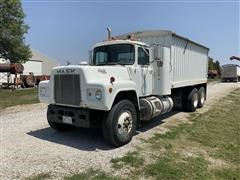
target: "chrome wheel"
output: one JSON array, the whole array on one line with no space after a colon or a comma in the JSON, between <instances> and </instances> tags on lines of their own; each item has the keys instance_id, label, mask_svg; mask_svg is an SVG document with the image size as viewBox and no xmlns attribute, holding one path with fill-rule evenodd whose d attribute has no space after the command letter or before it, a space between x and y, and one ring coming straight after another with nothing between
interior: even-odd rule
<instances>
[{"instance_id":1,"label":"chrome wheel","mask_svg":"<svg viewBox=\"0 0 240 180\"><path fill-rule=\"evenodd\" d=\"M204 87L201 87L198 91L198 108L202 108L205 102L206 98L206 92Z\"/></svg>"},{"instance_id":2,"label":"chrome wheel","mask_svg":"<svg viewBox=\"0 0 240 180\"><path fill-rule=\"evenodd\" d=\"M201 93L201 101L200 99L202 105L203 104L204 104L205 99L205 95L203 91Z\"/></svg>"},{"instance_id":3,"label":"chrome wheel","mask_svg":"<svg viewBox=\"0 0 240 180\"><path fill-rule=\"evenodd\" d=\"M194 98L193 96L194 102L193 103L194 107L197 107L198 103L198 98L197 94L194 94Z\"/></svg>"},{"instance_id":4,"label":"chrome wheel","mask_svg":"<svg viewBox=\"0 0 240 180\"><path fill-rule=\"evenodd\" d=\"M123 113L119 116L118 120L118 124L117 129L118 127L118 133L121 135L125 136L129 134L132 128L132 116L130 112L126 110L127 111L121 112Z\"/></svg>"},{"instance_id":5,"label":"chrome wheel","mask_svg":"<svg viewBox=\"0 0 240 180\"><path fill-rule=\"evenodd\" d=\"M196 109L198 105L199 101L200 102L198 94L198 90L195 88L192 89L192 90L188 92L186 103L186 110L190 112L192 112L196 111Z\"/></svg>"}]
</instances>

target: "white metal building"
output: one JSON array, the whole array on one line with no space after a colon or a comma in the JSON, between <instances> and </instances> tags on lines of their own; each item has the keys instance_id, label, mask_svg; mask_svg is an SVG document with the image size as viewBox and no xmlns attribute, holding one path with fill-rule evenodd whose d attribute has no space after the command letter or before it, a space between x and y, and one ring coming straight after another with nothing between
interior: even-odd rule
<instances>
[{"instance_id":1,"label":"white metal building","mask_svg":"<svg viewBox=\"0 0 240 180\"><path fill-rule=\"evenodd\" d=\"M51 71L52 68L58 65L58 62L55 60L51 58L50 58L43 54L35 50L31 49L32 53L32 56L29 61L28 61L23 64L24 68L23 75L29 75L27 74L32 73L35 75L50 75ZM0 71L0 85L7 82L7 73L1 73ZM0 63L10 63L9 61L4 59L0 59ZM14 75L11 75L10 82L13 82Z\"/></svg>"},{"instance_id":2,"label":"white metal building","mask_svg":"<svg viewBox=\"0 0 240 180\"><path fill-rule=\"evenodd\" d=\"M28 74L33 71L34 75L50 75L51 71L52 68L58 65L58 62L56 60L52 59L41 53L37 51L32 49L32 58L31 56L30 60L23 64L24 68L24 70L23 74Z\"/></svg>"}]
</instances>

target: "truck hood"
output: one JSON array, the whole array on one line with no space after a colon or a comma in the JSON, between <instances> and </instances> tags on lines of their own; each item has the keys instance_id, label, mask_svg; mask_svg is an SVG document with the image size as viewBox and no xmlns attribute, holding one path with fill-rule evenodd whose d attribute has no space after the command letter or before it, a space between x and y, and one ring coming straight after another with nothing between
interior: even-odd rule
<instances>
[{"instance_id":1,"label":"truck hood","mask_svg":"<svg viewBox=\"0 0 240 180\"><path fill-rule=\"evenodd\" d=\"M53 68L52 73L55 74L80 74L80 76L82 76L86 82L87 83L89 83L99 81L109 81L111 76L112 77L113 77L117 80L115 81L122 80L130 80L131 78L132 71L130 67L118 65L112 66L99 66L79 65L69 65L67 66L60 66Z\"/></svg>"}]
</instances>

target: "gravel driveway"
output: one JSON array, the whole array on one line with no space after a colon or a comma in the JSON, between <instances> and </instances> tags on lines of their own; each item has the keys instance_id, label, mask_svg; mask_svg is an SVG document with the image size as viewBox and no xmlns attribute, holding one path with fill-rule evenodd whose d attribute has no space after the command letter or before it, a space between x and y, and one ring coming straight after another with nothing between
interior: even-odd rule
<instances>
[{"instance_id":1,"label":"gravel driveway","mask_svg":"<svg viewBox=\"0 0 240 180\"><path fill-rule=\"evenodd\" d=\"M27 105L11 107L0 111L0 166L0 179L17 179L27 177L41 173L49 173L55 177L61 179L61 177L74 173L81 172L86 169L91 168L103 169L104 171L108 171L112 165L109 162L111 159L123 155L129 151L135 150L136 145L141 147L142 139L147 139L156 133L164 132L167 131L166 125L180 123L188 120L186 119L189 113L177 112L174 111L167 115L163 116L145 124L143 127L138 130L137 134L128 145L119 148L115 148L107 143L104 139L99 129L87 129L79 128L72 131L61 133L55 131L49 127L46 118L46 114L47 104L35 104L31 105ZM197 110L200 112L206 112L215 102L223 97L235 88L240 87L240 83L213 83L208 86L208 99L204 107L204 108Z\"/></svg>"}]
</instances>

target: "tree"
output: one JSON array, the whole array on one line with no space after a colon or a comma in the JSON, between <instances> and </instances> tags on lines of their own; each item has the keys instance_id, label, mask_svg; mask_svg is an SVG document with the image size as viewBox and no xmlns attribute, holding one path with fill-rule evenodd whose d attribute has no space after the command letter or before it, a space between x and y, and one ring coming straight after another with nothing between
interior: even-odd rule
<instances>
[{"instance_id":1,"label":"tree","mask_svg":"<svg viewBox=\"0 0 240 180\"><path fill-rule=\"evenodd\" d=\"M214 68L214 63L213 58L209 57L208 60L209 58L208 63L208 70L212 70L216 68Z\"/></svg>"},{"instance_id":2,"label":"tree","mask_svg":"<svg viewBox=\"0 0 240 180\"><path fill-rule=\"evenodd\" d=\"M218 59L215 63L215 67L219 75L221 75L221 67L219 62Z\"/></svg>"},{"instance_id":3,"label":"tree","mask_svg":"<svg viewBox=\"0 0 240 180\"><path fill-rule=\"evenodd\" d=\"M21 4L20 0L0 0L0 58L3 58L8 60L12 63L20 62L21 63L27 61L32 55L31 56L31 51L28 44L27 46L25 43L25 39L24 35L28 32L29 26L24 23L24 19L25 15L22 8L22 4Z\"/></svg>"},{"instance_id":4,"label":"tree","mask_svg":"<svg viewBox=\"0 0 240 180\"><path fill-rule=\"evenodd\" d=\"M220 74L221 76L221 68L220 63L218 60L214 61L214 59L210 57L208 59L208 70L216 70L219 76Z\"/></svg>"}]
</instances>

